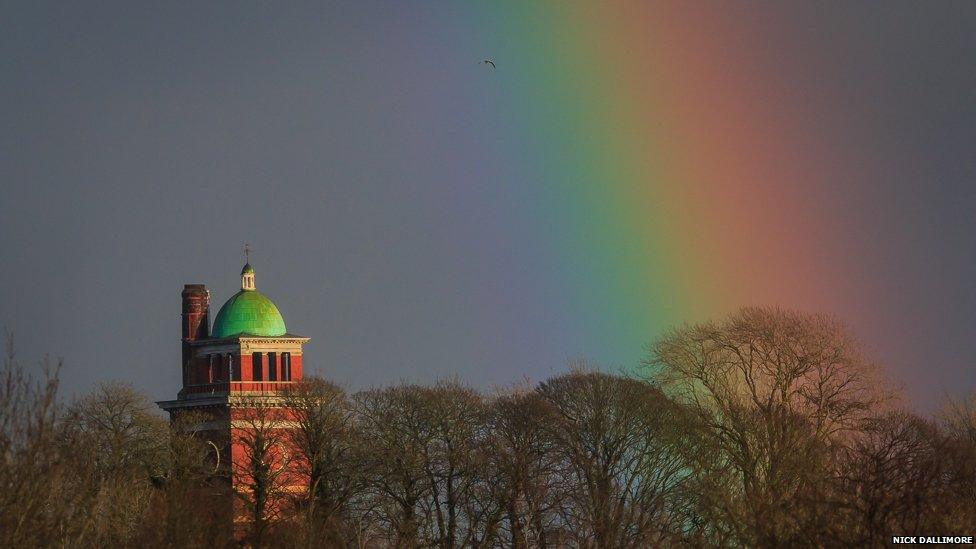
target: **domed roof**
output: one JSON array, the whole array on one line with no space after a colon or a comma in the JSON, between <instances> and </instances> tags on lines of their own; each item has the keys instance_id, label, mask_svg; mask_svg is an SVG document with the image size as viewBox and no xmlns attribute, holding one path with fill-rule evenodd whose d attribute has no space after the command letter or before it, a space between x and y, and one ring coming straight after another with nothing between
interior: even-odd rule
<instances>
[{"instance_id":1,"label":"domed roof","mask_svg":"<svg viewBox=\"0 0 976 549\"><path fill-rule=\"evenodd\" d=\"M256 290L241 290L227 301L220 309L215 319L211 333L213 338L223 338L241 334L271 337L284 335L286 331L285 324L281 315L277 308L271 300Z\"/></svg>"}]
</instances>

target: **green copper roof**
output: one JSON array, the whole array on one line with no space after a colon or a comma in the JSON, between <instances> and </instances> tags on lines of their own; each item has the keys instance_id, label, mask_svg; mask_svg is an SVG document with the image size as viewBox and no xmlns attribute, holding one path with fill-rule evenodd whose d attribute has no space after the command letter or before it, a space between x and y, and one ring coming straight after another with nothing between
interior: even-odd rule
<instances>
[{"instance_id":1,"label":"green copper roof","mask_svg":"<svg viewBox=\"0 0 976 549\"><path fill-rule=\"evenodd\" d=\"M242 290L233 296L222 306L215 319L211 333L213 338L222 338L244 333L259 336L280 336L286 333L286 329L282 316L272 301L256 290Z\"/></svg>"},{"instance_id":2,"label":"green copper roof","mask_svg":"<svg viewBox=\"0 0 976 549\"><path fill-rule=\"evenodd\" d=\"M246 263L242 269L241 275L248 274L252 274L255 272L254 270L249 263Z\"/></svg>"}]
</instances>

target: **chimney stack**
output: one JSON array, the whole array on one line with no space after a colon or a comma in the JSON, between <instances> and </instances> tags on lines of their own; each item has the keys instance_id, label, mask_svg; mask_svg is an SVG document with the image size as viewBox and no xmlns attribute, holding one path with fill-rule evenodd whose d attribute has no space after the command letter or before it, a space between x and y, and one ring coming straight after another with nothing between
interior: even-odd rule
<instances>
[{"instance_id":1,"label":"chimney stack","mask_svg":"<svg viewBox=\"0 0 976 549\"><path fill-rule=\"evenodd\" d=\"M209 337L209 294L204 284L186 284L182 293L182 340L187 341L193 341Z\"/></svg>"},{"instance_id":2,"label":"chimney stack","mask_svg":"<svg viewBox=\"0 0 976 549\"><path fill-rule=\"evenodd\" d=\"M209 294L204 284L186 284L182 293L182 356L183 386L187 386L189 361L192 356L190 342L209 337L210 330L209 319Z\"/></svg>"}]
</instances>

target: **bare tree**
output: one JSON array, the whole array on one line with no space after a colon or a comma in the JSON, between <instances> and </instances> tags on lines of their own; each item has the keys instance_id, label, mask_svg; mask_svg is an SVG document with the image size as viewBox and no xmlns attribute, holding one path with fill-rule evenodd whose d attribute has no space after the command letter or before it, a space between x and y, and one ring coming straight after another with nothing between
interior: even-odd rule
<instances>
[{"instance_id":1,"label":"bare tree","mask_svg":"<svg viewBox=\"0 0 976 549\"><path fill-rule=\"evenodd\" d=\"M810 513L797 505L819 489L814 485L825 477L831 448L848 436L859 431L890 396L882 391L875 365L865 360L844 327L830 318L769 309L746 308L720 323L710 322L673 330L654 345L647 365L652 368L653 380L696 415L700 452L695 464L702 489L698 492L699 515L712 541L751 546L772 546L805 541L802 517Z\"/></svg>"},{"instance_id":2,"label":"bare tree","mask_svg":"<svg viewBox=\"0 0 976 549\"><path fill-rule=\"evenodd\" d=\"M70 463L59 450L57 442L57 422L60 409L57 398L59 365L51 368L47 362L42 364L40 378L35 378L17 361L12 334L5 332L5 354L0 377L0 545L9 547L44 546L72 540L77 534L76 529L67 529L70 513L63 505L48 507L52 502L56 502L64 479L70 474ZM62 503L69 505L74 502L66 498Z\"/></svg>"},{"instance_id":3,"label":"bare tree","mask_svg":"<svg viewBox=\"0 0 976 549\"><path fill-rule=\"evenodd\" d=\"M485 460L492 475L489 485L501 516L497 520L504 523L508 535L497 534L499 541L514 548L537 547L544 548L559 541L551 538L551 532L557 528L558 491L555 485L557 456L549 427L556 419L555 409L537 392L529 390L517 390L496 396L490 404L488 420L489 439L485 447Z\"/></svg>"},{"instance_id":4,"label":"bare tree","mask_svg":"<svg viewBox=\"0 0 976 549\"><path fill-rule=\"evenodd\" d=\"M933 420L887 407L892 398L844 328L829 318L768 309L745 309L724 320L674 329L653 346L648 380L596 371L584 364L538 385L486 396L455 381L364 390L351 398L329 381L310 378L280 395L231 396L230 409L211 415L181 414L167 426L146 396L123 384L105 384L65 407L58 400L57 368L44 365L33 378L15 359L10 340L0 377L0 546L222 547L237 544L226 525L246 514L245 544L250 546L493 547L797 546L880 546L895 532L962 532L976 522L976 399L953 401Z\"/></svg>"},{"instance_id":5,"label":"bare tree","mask_svg":"<svg viewBox=\"0 0 976 549\"><path fill-rule=\"evenodd\" d=\"M424 465L424 447L428 436L421 387L402 385L384 389L364 391L355 395L358 416L362 426L363 445L362 464L367 476L366 480L371 499L360 510L361 514L375 513L382 526L378 534L389 544L396 547L412 548L420 545L421 519L417 516L422 500L430 489Z\"/></svg>"},{"instance_id":6,"label":"bare tree","mask_svg":"<svg viewBox=\"0 0 976 549\"><path fill-rule=\"evenodd\" d=\"M229 526L233 523L233 509L228 507L229 470L226 463L220 459L219 450L201 426L214 418L210 415L198 412L184 412L173 417L170 426L165 476L154 478L154 492L139 533L132 545L142 547L225 547L232 543Z\"/></svg>"},{"instance_id":7,"label":"bare tree","mask_svg":"<svg viewBox=\"0 0 976 549\"><path fill-rule=\"evenodd\" d=\"M60 441L64 452L73 454L76 459L75 477L79 493L88 492L89 499L86 503L89 520L91 542L106 545L126 545L137 536L153 495L153 480L165 476L168 446L168 427L148 398L128 385L119 383L107 383L99 386L94 392L75 401L67 410L60 429Z\"/></svg>"},{"instance_id":8,"label":"bare tree","mask_svg":"<svg viewBox=\"0 0 976 549\"><path fill-rule=\"evenodd\" d=\"M292 467L295 456L289 451L291 440L291 418L280 397L249 396L238 399L232 406L231 417L232 470L235 481L233 489L247 515L250 528L246 540L255 547L266 545L270 540L269 535L282 519L288 510L286 506L289 501L289 490L299 483L299 477Z\"/></svg>"},{"instance_id":9,"label":"bare tree","mask_svg":"<svg viewBox=\"0 0 976 549\"><path fill-rule=\"evenodd\" d=\"M296 426L288 431L291 445L298 453L296 462L301 468L307 479L308 489L300 498L299 508L304 509L306 517L306 537L309 545L338 545L349 543L359 536L359 529L353 526L352 505L362 485L362 477L358 453L358 436L353 408L344 391L334 384L323 379L310 377L288 389L283 402L289 409Z\"/></svg>"},{"instance_id":10,"label":"bare tree","mask_svg":"<svg viewBox=\"0 0 976 549\"><path fill-rule=\"evenodd\" d=\"M189 469L199 470L200 453L189 452L179 433L171 434L162 419L155 415L149 398L122 384L106 384L64 408L57 399L58 369L41 365L39 378L33 378L15 359L10 340L3 367L0 394L0 543L3 547L168 546L202 546L219 547L227 543L226 531L203 519L213 507L197 496L177 498L176 479L186 479L181 488L191 488Z\"/></svg>"},{"instance_id":11,"label":"bare tree","mask_svg":"<svg viewBox=\"0 0 976 549\"><path fill-rule=\"evenodd\" d=\"M483 539L483 520L491 511L489 500L473 499L483 471L480 449L485 434L484 425L485 407L481 395L455 381L441 381L423 392L425 404L421 414L426 424L418 439L422 444L423 466L429 487L427 508L432 512L435 527L432 540L438 546L452 549L459 546L469 546Z\"/></svg>"},{"instance_id":12,"label":"bare tree","mask_svg":"<svg viewBox=\"0 0 976 549\"><path fill-rule=\"evenodd\" d=\"M358 393L356 399L364 440L364 455L369 484L374 495L376 508L389 530L387 537L398 546L430 545L448 547L485 544L486 522L492 515L492 499L484 496L480 449L484 439L484 402L479 394L454 382L441 382L432 387L406 385Z\"/></svg>"},{"instance_id":13,"label":"bare tree","mask_svg":"<svg viewBox=\"0 0 976 549\"><path fill-rule=\"evenodd\" d=\"M124 383L103 383L94 392L79 399L69 407L64 422L67 427L78 430L88 436L96 460L95 464L99 474L104 476L130 470L145 478L158 477L164 472L167 449L169 428L166 421L157 414L155 406L148 397Z\"/></svg>"},{"instance_id":14,"label":"bare tree","mask_svg":"<svg viewBox=\"0 0 976 549\"><path fill-rule=\"evenodd\" d=\"M939 415L938 422L945 441L942 458L945 463L947 488L942 501L952 503L944 506L945 531L962 531L976 523L976 394L971 394L966 398L958 400L949 400Z\"/></svg>"},{"instance_id":15,"label":"bare tree","mask_svg":"<svg viewBox=\"0 0 976 549\"><path fill-rule=\"evenodd\" d=\"M886 546L894 532L949 531L945 523L946 479L945 440L934 423L907 412L892 412L869 422L860 435L842 448L838 457L838 470L829 520L820 529L828 543L852 546Z\"/></svg>"},{"instance_id":16,"label":"bare tree","mask_svg":"<svg viewBox=\"0 0 976 549\"><path fill-rule=\"evenodd\" d=\"M608 547L642 547L667 543L680 534L682 518L676 500L686 472L675 430L681 423L680 412L658 389L638 380L590 371L579 371L540 383L538 391L556 409L556 419L551 426L555 447L564 464L563 480L566 499L563 509L564 519L580 546Z\"/></svg>"}]
</instances>

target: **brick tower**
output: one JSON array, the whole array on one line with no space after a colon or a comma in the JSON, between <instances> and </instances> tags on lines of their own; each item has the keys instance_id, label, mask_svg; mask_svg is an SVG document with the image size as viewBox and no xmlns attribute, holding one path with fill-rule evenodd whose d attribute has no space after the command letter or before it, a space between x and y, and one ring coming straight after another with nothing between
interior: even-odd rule
<instances>
[{"instance_id":1,"label":"brick tower","mask_svg":"<svg viewBox=\"0 0 976 549\"><path fill-rule=\"evenodd\" d=\"M213 465L226 481L226 511L236 524L235 531L239 536L245 523L252 519L254 511L248 499L254 463L254 431L264 429L274 441L273 447L258 457L269 462L290 462L287 431L295 425L282 397L287 387L302 379L302 347L310 338L288 333L281 315L272 301L256 290L254 269L247 263L241 271L241 289L221 307L211 328L209 324L209 292L203 284L186 284L182 293L182 387L176 400L161 401L157 404L169 413L172 421L190 419L188 428L202 433L211 444ZM284 487L289 491L301 490L302 482L299 474L290 473L278 477L277 482L294 485Z\"/></svg>"}]
</instances>

